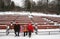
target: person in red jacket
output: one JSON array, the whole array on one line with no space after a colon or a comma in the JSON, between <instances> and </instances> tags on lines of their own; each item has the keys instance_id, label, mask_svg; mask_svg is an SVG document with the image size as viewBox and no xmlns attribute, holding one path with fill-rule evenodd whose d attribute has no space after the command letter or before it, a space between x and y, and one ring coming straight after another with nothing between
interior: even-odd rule
<instances>
[{"instance_id":1,"label":"person in red jacket","mask_svg":"<svg viewBox=\"0 0 60 39\"><path fill-rule=\"evenodd\" d=\"M31 35L34 29L32 25L33 24L28 24L28 29L29 37L31 37Z\"/></svg>"}]
</instances>

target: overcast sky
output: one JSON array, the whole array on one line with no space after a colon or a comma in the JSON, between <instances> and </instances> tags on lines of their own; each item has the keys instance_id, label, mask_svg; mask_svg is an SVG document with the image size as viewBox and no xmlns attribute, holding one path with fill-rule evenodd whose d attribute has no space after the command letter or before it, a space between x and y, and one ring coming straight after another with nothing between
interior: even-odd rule
<instances>
[{"instance_id":1,"label":"overcast sky","mask_svg":"<svg viewBox=\"0 0 60 39\"><path fill-rule=\"evenodd\" d=\"M24 1L26 0L12 0L10 1L14 1L15 5L22 7L24 6ZM40 0L32 0L36 2ZM51 1L53 0L49 0Z\"/></svg>"}]
</instances>

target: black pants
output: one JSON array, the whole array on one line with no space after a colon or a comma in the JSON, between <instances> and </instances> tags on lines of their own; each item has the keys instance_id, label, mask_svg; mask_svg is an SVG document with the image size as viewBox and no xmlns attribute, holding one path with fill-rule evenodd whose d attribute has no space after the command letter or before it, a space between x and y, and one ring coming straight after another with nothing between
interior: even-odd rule
<instances>
[{"instance_id":1,"label":"black pants","mask_svg":"<svg viewBox=\"0 0 60 39\"><path fill-rule=\"evenodd\" d=\"M19 36L19 31L15 31L15 36Z\"/></svg>"},{"instance_id":2,"label":"black pants","mask_svg":"<svg viewBox=\"0 0 60 39\"><path fill-rule=\"evenodd\" d=\"M6 35L10 34L9 33L9 29L6 30Z\"/></svg>"},{"instance_id":3,"label":"black pants","mask_svg":"<svg viewBox=\"0 0 60 39\"><path fill-rule=\"evenodd\" d=\"M35 32L37 36L38 32L37 29L34 30L37 32Z\"/></svg>"},{"instance_id":4,"label":"black pants","mask_svg":"<svg viewBox=\"0 0 60 39\"><path fill-rule=\"evenodd\" d=\"M24 36L25 36L29 33L27 32L28 31L24 32Z\"/></svg>"},{"instance_id":5,"label":"black pants","mask_svg":"<svg viewBox=\"0 0 60 39\"><path fill-rule=\"evenodd\" d=\"M29 33L29 37L31 37L32 32L30 30Z\"/></svg>"}]
</instances>

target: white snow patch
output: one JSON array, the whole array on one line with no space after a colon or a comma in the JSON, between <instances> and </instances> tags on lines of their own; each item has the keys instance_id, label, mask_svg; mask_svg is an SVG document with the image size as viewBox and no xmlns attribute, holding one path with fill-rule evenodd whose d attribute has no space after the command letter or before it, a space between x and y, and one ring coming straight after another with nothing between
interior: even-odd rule
<instances>
[{"instance_id":1,"label":"white snow patch","mask_svg":"<svg viewBox=\"0 0 60 39\"><path fill-rule=\"evenodd\" d=\"M0 12L0 15L28 15L39 16L47 16L56 17L60 17L60 15L51 14L47 14L35 12L29 13L31 12L23 12L25 11L21 12L12 12L8 11L10 12Z\"/></svg>"}]
</instances>

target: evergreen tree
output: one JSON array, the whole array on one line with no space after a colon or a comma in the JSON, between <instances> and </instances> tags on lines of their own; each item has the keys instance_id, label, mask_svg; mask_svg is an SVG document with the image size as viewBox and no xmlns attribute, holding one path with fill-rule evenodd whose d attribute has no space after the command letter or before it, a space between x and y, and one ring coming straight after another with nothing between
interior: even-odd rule
<instances>
[{"instance_id":1,"label":"evergreen tree","mask_svg":"<svg viewBox=\"0 0 60 39\"><path fill-rule=\"evenodd\" d=\"M25 0L25 8L28 10L26 11L30 11L31 7L31 3L30 0Z\"/></svg>"},{"instance_id":2,"label":"evergreen tree","mask_svg":"<svg viewBox=\"0 0 60 39\"><path fill-rule=\"evenodd\" d=\"M60 0L56 0L58 1L57 8L57 15L59 15L60 13Z\"/></svg>"},{"instance_id":3,"label":"evergreen tree","mask_svg":"<svg viewBox=\"0 0 60 39\"><path fill-rule=\"evenodd\" d=\"M12 0L10 7L11 10L14 10L15 9L15 5L13 1Z\"/></svg>"},{"instance_id":4,"label":"evergreen tree","mask_svg":"<svg viewBox=\"0 0 60 39\"><path fill-rule=\"evenodd\" d=\"M1 4L1 8L3 12L5 7L5 6L3 1Z\"/></svg>"}]
</instances>

